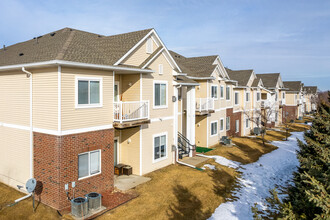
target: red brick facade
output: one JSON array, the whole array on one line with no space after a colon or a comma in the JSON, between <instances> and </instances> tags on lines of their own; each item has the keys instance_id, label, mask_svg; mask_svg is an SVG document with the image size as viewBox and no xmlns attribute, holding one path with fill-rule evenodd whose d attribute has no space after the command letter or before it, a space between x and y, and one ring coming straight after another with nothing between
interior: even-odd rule
<instances>
[{"instance_id":1,"label":"red brick facade","mask_svg":"<svg viewBox=\"0 0 330 220\"><path fill-rule=\"evenodd\" d=\"M65 184L69 182L69 192L72 193L71 182L76 182L75 193L75 197L82 196L90 192L96 192L101 193L113 191L114 185L114 159L113 157L114 151L113 147L114 129L105 130L62 136L56 136L40 133L34 133L34 176L38 182L36 193L38 198L45 204L59 210L71 206L68 200L65 191ZM101 173L78 181L78 154L95 150L101 149Z\"/></svg>"},{"instance_id":2,"label":"red brick facade","mask_svg":"<svg viewBox=\"0 0 330 220\"><path fill-rule=\"evenodd\" d=\"M282 121L283 123L288 122L291 120L295 120L298 116L298 107L296 106L283 106L282 111Z\"/></svg>"},{"instance_id":3,"label":"red brick facade","mask_svg":"<svg viewBox=\"0 0 330 220\"><path fill-rule=\"evenodd\" d=\"M230 109L226 109L226 117L230 117L230 131L229 129L226 133L227 136L241 136L242 123L241 118L242 112L239 112L233 113L233 108L228 108ZM239 120L239 132L236 133L236 120Z\"/></svg>"}]
</instances>

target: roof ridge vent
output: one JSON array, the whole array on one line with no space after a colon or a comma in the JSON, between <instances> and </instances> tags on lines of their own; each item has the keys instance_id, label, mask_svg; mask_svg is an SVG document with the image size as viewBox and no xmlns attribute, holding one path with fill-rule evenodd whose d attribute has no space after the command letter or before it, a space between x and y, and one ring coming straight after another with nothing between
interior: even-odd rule
<instances>
[{"instance_id":1,"label":"roof ridge vent","mask_svg":"<svg viewBox=\"0 0 330 220\"><path fill-rule=\"evenodd\" d=\"M49 35L53 37L56 33L54 32Z\"/></svg>"}]
</instances>

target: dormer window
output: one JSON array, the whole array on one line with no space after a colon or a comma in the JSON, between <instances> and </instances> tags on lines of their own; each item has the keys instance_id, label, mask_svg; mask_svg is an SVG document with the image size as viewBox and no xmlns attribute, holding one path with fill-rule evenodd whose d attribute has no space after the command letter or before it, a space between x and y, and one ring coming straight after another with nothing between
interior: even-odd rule
<instances>
[{"instance_id":1,"label":"dormer window","mask_svg":"<svg viewBox=\"0 0 330 220\"><path fill-rule=\"evenodd\" d=\"M151 54L153 51L153 43L151 38L148 38L147 40L146 49L146 53L147 53Z\"/></svg>"}]
</instances>

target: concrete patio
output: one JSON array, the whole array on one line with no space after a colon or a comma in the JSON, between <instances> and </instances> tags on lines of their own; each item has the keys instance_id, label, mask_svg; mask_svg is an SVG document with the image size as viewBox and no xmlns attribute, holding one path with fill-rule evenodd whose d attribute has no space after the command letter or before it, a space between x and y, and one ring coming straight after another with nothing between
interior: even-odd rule
<instances>
[{"instance_id":1,"label":"concrete patio","mask_svg":"<svg viewBox=\"0 0 330 220\"><path fill-rule=\"evenodd\" d=\"M122 176L115 176L114 181L114 186L120 190L122 191L126 191L130 189L134 188L139 185L147 182L151 180L151 178L141 176L133 175L128 175L130 176L124 175L120 175Z\"/></svg>"},{"instance_id":2,"label":"concrete patio","mask_svg":"<svg viewBox=\"0 0 330 220\"><path fill-rule=\"evenodd\" d=\"M196 166L201 163L209 159L209 158L197 156L193 157L186 157L181 160L180 161L188 164L194 166Z\"/></svg>"}]
</instances>

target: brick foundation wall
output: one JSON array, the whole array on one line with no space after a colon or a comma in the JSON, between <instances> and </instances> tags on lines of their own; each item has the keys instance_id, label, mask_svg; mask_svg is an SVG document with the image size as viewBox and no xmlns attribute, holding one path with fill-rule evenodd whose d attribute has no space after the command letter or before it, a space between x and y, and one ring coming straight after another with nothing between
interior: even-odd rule
<instances>
[{"instance_id":1,"label":"brick foundation wall","mask_svg":"<svg viewBox=\"0 0 330 220\"><path fill-rule=\"evenodd\" d=\"M230 131L229 129L226 133L227 136L241 136L242 123L241 118L242 112L239 112L233 113L233 108L229 108L227 109L226 110L226 117L230 117ZM239 132L235 133L236 120L239 120ZM225 126L226 124L226 118L225 120Z\"/></svg>"},{"instance_id":2,"label":"brick foundation wall","mask_svg":"<svg viewBox=\"0 0 330 220\"><path fill-rule=\"evenodd\" d=\"M296 106L283 106L282 111L282 123L289 122L291 120L295 120L298 116L298 107Z\"/></svg>"},{"instance_id":3,"label":"brick foundation wall","mask_svg":"<svg viewBox=\"0 0 330 220\"><path fill-rule=\"evenodd\" d=\"M113 156L114 152L113 148L114 140L114 129L109 129L105 130L62 136L56 136L34 132L34 176L38 182L36 191L37 197L43 203L54 208L59 210L71 206L66 196L64 185L69 182L69 192L72 193L71 182L76 182L75 193L75 197L82 196L90 192L96 192L100 193L113 191L114 185L114 160ZM99 149L101 150L101 173L97 175L78 180L78 154Z\"/></svg>"}]
</instances>

